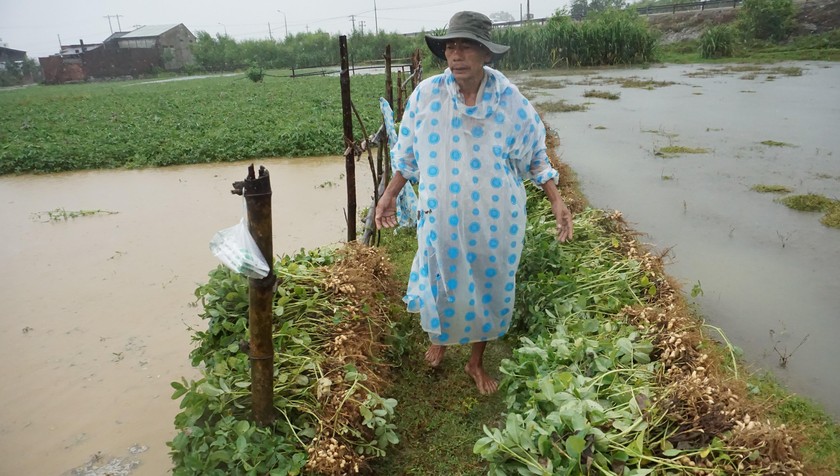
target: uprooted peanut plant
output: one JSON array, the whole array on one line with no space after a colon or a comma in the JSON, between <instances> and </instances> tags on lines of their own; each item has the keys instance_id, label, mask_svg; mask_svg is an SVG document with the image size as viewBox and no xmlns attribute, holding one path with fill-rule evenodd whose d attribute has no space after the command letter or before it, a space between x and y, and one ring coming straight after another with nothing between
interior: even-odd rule
<instances>
[{"instance_id":1,"label":"uprooted peanut plant","mask_svg":"<svg viewBox=\"0 0 840 476\"><path fill-rule=\"evenodd\" d=\"M210 281L196 291L209 327L194 334L198 346L191 352L192 364L202 368L203 377L197 381L174 382L174 398L181 398L181 410L175 421L178 433L170 444L176 475L284 474L356 474L366 472L369 460L383 455L388 446L400 442L392 425L397 401L380 396L385 387L387 371L383 358L384 342L395 297L389 263L380 250L351 244L338 251L321 250L283 257L275 263L277 286L273 307L275 320L273 337L275 352L274 407L278 417L271 427L259 428L250 422L250 367L247 353L248 281L221 266L210 273Z\"/></svg>"}]
</instances>

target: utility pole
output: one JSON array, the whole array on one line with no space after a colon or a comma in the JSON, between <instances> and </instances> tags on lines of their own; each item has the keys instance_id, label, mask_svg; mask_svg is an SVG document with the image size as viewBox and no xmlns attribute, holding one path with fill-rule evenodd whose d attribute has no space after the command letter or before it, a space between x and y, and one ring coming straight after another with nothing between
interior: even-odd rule
<instances>
[{"instance_id":1,"label":"utility pole","mask_svg":"<svg viewBox=\"0 0 840 476\"><path fill-rule=\"evenodd\" d=\"M378 36L379 31L378 26L378 17L377 10L376 1L374 0L374 4L375 24L375 32Z\"/></svg>"},{"instance_id":2,"label":"utility pole","mask_svg":"<svg viewBox=\"0 0 840 476\"><path fill-rule=\"evenodd\" d=\"M360 31L363 36L364 34L365 21L361 19L360 23Z\"/></svg>"},{"instance_id":3,"label":"utility pole","mask_svg":"<svg viewBox=\"0 0 840 476\"><path fill-rule=\"evenodd\" d=\"M283 15L284 19L285 38L288 38L289 34L288 33L287 18L285 12L281 11L282 10L276 10Z\"/></svg>"},{"instance_id":4,"label":"utility pole","mask_svg":"<svg viewBox=\"0 0 840 476\"><path fill-rule=\"evenodd\" d=\"M352 32L354 35L356 30L355 23L355 15L350 15L350 19L352 24Z\"/></svg>"},{"instance_id":5,"label":"utility pole","mask_svg":"<svg viewBox=\"0 0 840 476\"><path fill-rule=\"evenodd\" d=\"M268 22L268 27L270 41L271 39L273 42L273 38L271 28L270 22Z\"/></svg>"}]
</instances>

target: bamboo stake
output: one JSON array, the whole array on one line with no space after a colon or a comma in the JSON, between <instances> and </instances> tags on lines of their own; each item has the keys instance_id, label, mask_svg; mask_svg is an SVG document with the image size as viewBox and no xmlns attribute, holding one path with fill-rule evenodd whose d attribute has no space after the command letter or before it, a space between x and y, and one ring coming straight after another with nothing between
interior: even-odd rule
<instances>
[{"instance_id":1,"label":"bamboo stake","mask_svg":"<svg viewBox=\"0 0 840 476\"><path fill-rule=\"evenodd\" d=\"M269 267L269 274L263 279L249 278L249 356L251 363L251 386L253 419L260 426L265 427L271 425L276 417L273 406L273 367L274 351L272 337L272 306L276 280L273 268L271 197L272 193L268 171L262 165L256 178L253 163L248 168L248 175L244 181L234 183L232 193L245 196L249 232L254 239Z\"/></svg>"}]
</instances>

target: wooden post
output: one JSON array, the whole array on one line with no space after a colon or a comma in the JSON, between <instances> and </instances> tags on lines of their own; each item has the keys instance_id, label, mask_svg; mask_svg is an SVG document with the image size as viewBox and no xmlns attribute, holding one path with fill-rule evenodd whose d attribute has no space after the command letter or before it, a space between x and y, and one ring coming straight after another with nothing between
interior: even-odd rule
<instances>
[{"instance_id":1,"label":"wooden post","mask_svg":"<svg viewBox=\"0 0 840 476\"><path fill-rule=\"evenodd\" d=\"M391 69L392 62L391 53L391 47L389 43L386 47L384 56L385 64L385 81L386 83L385 98L393 109L394 106L393 101L393 87Z\"/></svg>"},{"instance_id":2,"label":"wooden post","mask_svg":"<svg viewBox=\"0 0 840 476\"><path fill-rule=\"evenodd\" d=\"M412 92L417 87L421 80L420 50L416 49L412 56L412 65L411 69L412 75Z\"/></svg>"},{"instance_id":3,"label":"wooden post","mask_svg":"<svg viewBox=\"0 0 840 476\"><path fill-rule=\"evenodd\" d=\"M393 108L396 113L396 117L402 117L403 111L403 75L402 70L397 72L397 101Z\"/></svg>"},{"instance_id":4,"label":"wooden post","mask_svg":"<svg viewBox=\"0 0 840 476\"><path fill-rule=\"evenodd\" d=\"M253 164L248 167L248 176L244 181L233 183L233 193L245 196L249 231L259 248L269 267L269 274L263 279L249 278L249 356L251 364L251 385L253 418L258 425L263 427L271 425L275 418L273 403L273 363L274 351L272 337L272 308L276 279L273 268L271 197L272 193L268 171L262 165L256 178Z\"/></svg>"},{"instance_id":5,"label":"wooden post","mask_svg":"<svg viewBox=\"0 0 840 476\"><path fill-rule=\"evenodd\" d=\"M347 242L356 241L356 198L355 175L355 158L350 90L350 76L346 35L340 35L339 41L341 64L340 82L341 90L343 125L345 148L345 160L347 191Z\"/></svg>"},{"instance_id":6,"label":"wooden post","mask_svg":"<svg viewBox=\"0 0 840 476\"><path fill-rule=\"evenodd\" d=\"M393 88L391 70L392 65L391 50L390 44L386 46L384 58L385 62L385 98L393 111ZM378 155L377 172L381 180L383 176L383 160L381 160L382 154ZM389 144L387 131L383 131L383 136L380 143L389 146L394 144ZM385 161L390 162L390 153L384 154L386 158ZM400 120L401 118L395 116L395 120ZM385 176L385 181L387 182L389 176ZM386 152L390 151L386 146Z\"/></svg>"}]
</instances>

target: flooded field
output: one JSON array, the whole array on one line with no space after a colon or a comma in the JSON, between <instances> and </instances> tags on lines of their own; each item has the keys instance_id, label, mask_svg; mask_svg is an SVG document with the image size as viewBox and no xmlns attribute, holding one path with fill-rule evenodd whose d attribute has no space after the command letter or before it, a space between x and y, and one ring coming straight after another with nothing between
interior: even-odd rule
<instances>
[{"instance_id":1,"label":"flooded field","mask_svg":"<svg viewBox=\"0 0 840 476\"><path fill-rule=\"evenodd\" d=\"M215 231L238 223L243 211L242 197L230 195L231 183L246 178L248 162L230 164L129 171L98 171L38 176L0 177L0 242L4 275L0 298L7 306L0 323L0 374L6 380L0 401L0 474L67 474L91 461L114 462L113 471L95 474L119 474L136 466L131 474L157 476L167 473L171 467L165 442L174 436L173 420L179 403L171 400L170 381L197 376L189 362L191 326L201 325L193 291L218 263L207 246ZM255 163L270 170L273 192L274 251L279 254L345 240L344 209L346 205L343 158L269 159ZM357 164L358 208L368 206L372 188L367 164ZM84 209L100 213L61 220L61 209L68 214ZM53 218L43 212L59 210Z\"/></svg>"},{"instance_id":2,"label":"flooded field","mask_svg":"<svg viewBox=\"0 0 840 476\"><path fill-rule=\"evenodd\" d=\"M722 328L753 367L771 370L793 390L820 403L833 415L840 418L840 381L835 377L840 361L836 338L840 330L840 231L820 224L820 214L793 211L774 200L778 195L752 191L754 185L783 185L796 194L813 193L840 200L840 64L798 61L790 64L762 66L739 65L671 66L646 69L608 70L561 76L548 73L518 77L535 103L547 104L563 100L569 105L585 105L587 111L550 113L545 118L561 141L560 155L577 173L585 193L595 207L618 209L657 251L670 249L668 272L680 280L686 292L703 290L695 299L708 323ZM617 100L583 96L587 91L610 93L618 96Z\"/></svg>"},{"instance_id":3,"label":"flooded field","mask_svg":"<svg viewBox=\"0 0 840 476\"><path fill-rule=\"evenodd\" d=\"M795 391L815 399L840 417L840 382L834 376L840 357L834 339L840 332L840 233L819 223L819 215L793 211L774 201L775 195L752 192L752 185L783 185L798 193L816 193L840 199L840 65L798 62L791 65L734 69L716 65L597 71L591 74L523 76L514 79L520 84L538 80L528 91L538 104L559 100L588 107L586 112L551 113L545 118L562 142L561 156L577 173L594 206L619 209L657 250L671 249L669 270L687 290L703 291L695 299L709 323L723 328L753 366L772 370ZM0 178L0 258L5 270L0 296L8 308L0 322L0 373L6 380L0 403L0 474L70 474L92 462L115 461L112 474L161 475L171 467L165 442L174 436L173 419L178 410L169 382L198 375L189 364L191 326L202 326L192 292L217 263L207 247L213 233L240 221L243 199L230 194L231 182L244 179L248 162L243 163L128 171L102 171ZM274 250L281 253L343 241L345 196L342 158L272 159L259 162L270 170L274 193ZM371 187L366 164L357 164L359 208L367 206ZM594 90L617 94L619 99L585 98L584 92ZM622 80L635 77L635 84L652 88L623 87ZM64 217L80 210L98 211L90 216Z\"/></svg>"}]
</instances>

